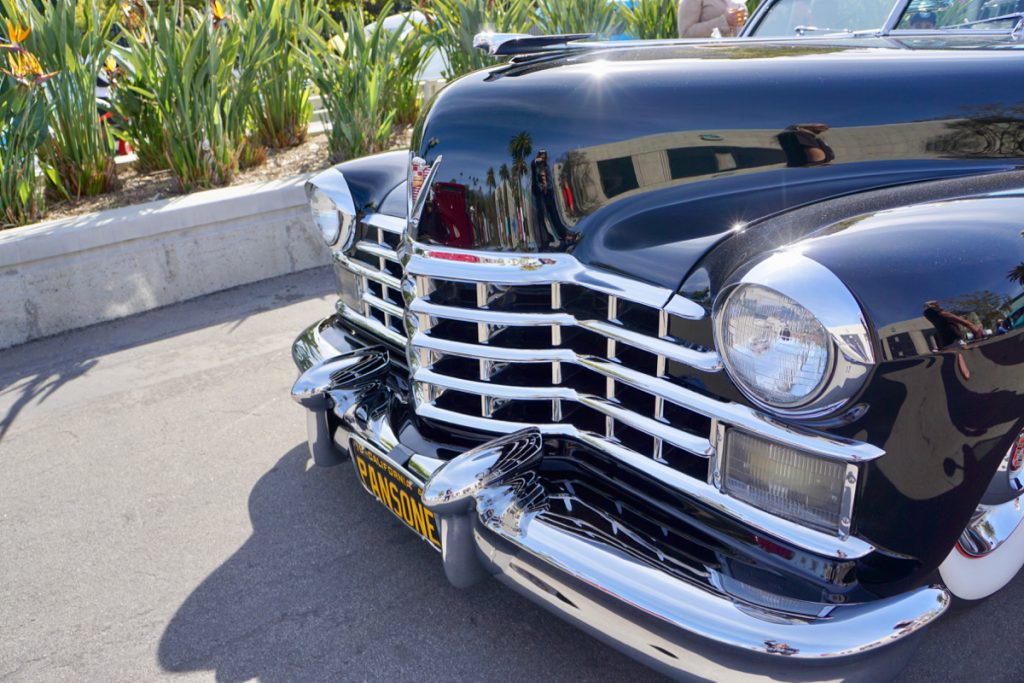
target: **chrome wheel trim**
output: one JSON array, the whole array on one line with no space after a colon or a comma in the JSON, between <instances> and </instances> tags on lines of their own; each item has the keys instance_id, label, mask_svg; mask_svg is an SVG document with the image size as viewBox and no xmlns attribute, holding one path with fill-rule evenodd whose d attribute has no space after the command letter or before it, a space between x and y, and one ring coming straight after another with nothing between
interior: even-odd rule
<instances>
[{"instance_id":1,"label":"chrome wheel trim","mask_svg":"<svg viewBox=\"0 0 1024 683\"><path fill-rule=\"evenodd\" d=\"M959 598L967 600L977 600L988 597L1008 584L1024 566L1024 502L1019 498L1002 504L991 506L981 505L954 547L938 569L942 581L952 594Z\"/></svg>"}]
</instances>

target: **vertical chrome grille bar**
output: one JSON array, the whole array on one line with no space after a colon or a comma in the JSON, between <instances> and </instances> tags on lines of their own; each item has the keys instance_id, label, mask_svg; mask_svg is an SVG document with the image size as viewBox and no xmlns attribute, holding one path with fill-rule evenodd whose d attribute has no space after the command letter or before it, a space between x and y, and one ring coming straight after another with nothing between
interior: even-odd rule
<instances>
[{"instance_id":1,"label":"vertical chrome grille bar","mask_svg":"<svg viewBox=\"0 0 1024 683\"><path fill-rule=\"evenodd\" d=\"M550 302L550 306L553 311L557 311L561 310L562 304L562 299L561 284L556 283L551 284ZM551 366L551 380L553 385L560 385L562 381L562 370L560 361L554 361ZM551 326L551 342L553 347L557 348L561 346L562 342L562 333L560 324L555 324ZM552 399L552 422L560 422L563 417L561 399Z\"/></svg>"},{"instance_id":2,"label":"vertical chrome grille bar","mask_svg":"<svg viewBox=\"0 0 1024 683\"><path fill-rule=\"evenodd\" d=\"M618 297L612 295L608 297L607 321L612 322L618 320ZM609 338L607 341L606 355L609 360L615 360L617 355L617 344L616 340ZM615 380L610 377L606 379L606 397L609 399L615 399L616 395L616 385ZM607 438L614 438L615 434L615 422L613 418L606 416L605 421L605 434Z\"/></svg>"},{"instance_id":3,"label":"vertical chrome grille bar","mask_svg":"<svg viewBox=\"0 0 1024 683\"><path fill-rule=\"evenodd\" d=\"M658 315L658 335L659 339L665 339L668 334L668 325L669 321L668 314L665 310L659 310ZM653 448L652 457L659 462L666 462L663 456L663 439L655 437L653 441ZM664 399L656 395L654 409L654 419L660 421L664 421ZM664 376L666 372L666 358L662 355L658 355L656 359L656 377L660 378Z\"/></svg>"},{"instance_id":4,"label":"vertical chrome grille bar","mask_svg":"<svg viewBox=\"0 0 1024 683\"><path fill-rule=\"evenodd\" d=\"M488 283L481 282L476 284L476 304L478 309L486 309L488 302ZM479 359L479 378L483 381L491 380L492 366L491 360ZM490 326L486 323L477 323L477 341L481 344L487 344L490 339ZM481 416L488 417L493 417L493 400L490 396L481 395Z\"/></svg>"},{"instance_id":5,"label":"vertical chrome grille bar","mask_svg":"<svg viewBox=\"0 0 1024 683\"><path fill-rule=\"evenodd\" d=\"M386 246L384 240L384 232L382 228L376 227L376 240L379 245ZM382 256L378 256L378 269L381 273L386 272L386 259ZM390 328L391 324L391 316L387 311L383 311L384 321L384 326ZM381 284L381 299L388 300L387 286Z\"/></svg>"}]
</instances>

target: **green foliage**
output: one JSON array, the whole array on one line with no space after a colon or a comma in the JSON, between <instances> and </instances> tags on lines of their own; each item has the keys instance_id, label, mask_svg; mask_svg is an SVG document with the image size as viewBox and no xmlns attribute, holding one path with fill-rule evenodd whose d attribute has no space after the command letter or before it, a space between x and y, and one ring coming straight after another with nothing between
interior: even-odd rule
<instances>
[{"instance_id":1,"label":"green foliage","mask_svg":"<svg viewBox=\"0 0 1024 683\"><path fill-rule=\"evenodd\" d=\"M395 111L396 123L405 124L414 123L419 113L419 104L418 99L419 91L417 78L421 68L428 56L427 33L423 27L408 23L396 32L401 35L401 39L395 47L397 54L393 55L394 68L389 69L385 89L389 107ZM379 18L383 19L386 15L382 14Z\"/></svg>"},{"instance_id":2,"label":"green foliage","mask_svg":"<svg viewBox=\"0 0 1024 683\"><path fill-rule=\"evenodd\" d=\"M670 39L678 37L677 20L677 14L678 4L677 0L642 0L633 3L632 7L624 7L622 11L627 27L626 32L630 37L640 39Z\"/></svg>"},{"instance_id":3,"label":"green foliage","mask_svg":"<svg viewBox=\"0 0 1024 683\"><path fill-rule=\"evenodd\" d=\"M303 54L310 77L320 92L331 127L328 133L328 141L332 159L338 161L384 150L390 136L396 115L386 89L397 82L399 75L398 58L401 54L402 30L386 31L380 21L368 32L362 10L350 7L345 9L340 23L321 5L319 30L307 28ZM387 4L380 14L387 17L391 7Z\"/></svg>"},{"instance_id":4,"label":"green foliage","mask_svg":"<svg viewBox=\"0 0 1024 683\"><path fill-rule=\"evenodd\" d=\"M558 34L591 33L601 38L621 33L624 23L619 4L605 0L537 0L538 10L536 18L536 24L541 34ZM637 5L645 5L647 0L640 0Z\"/></svg>"},{"instance_id":5,"label":"green foliage","mask_svg":"<svg viewBox=\"0 0 1024 683\"><path fill-rule=\"evenodd\" d=\"M112 49L116 59L114 69L107 69L112 85L112 104L118 117L123 123L123 130L117 135L129 142L137 158L134 168L143 173L169 168L165 150L163 118L153 95L164 76L157 51L153 49L148 30L152 23L148 5L138 0L124 5L119 21L121 42L144 47L140 49L125 49L116 44Z\"/></svg>"},{"instance_id":6,"label":"green foliage","mask_svg":"<svg viewBox=\"0 0 1024 683\"><path fill-rule=\"evenodd\" d=\"M228 184L237 172L242 154L249 142L249 113L258 88L257 75L268 59L272 48L268 35L254 22L239 20L241 8L231 4L224 15L218 17L210 7L202 12L160 0L155 13L146 9L146 30L139 35L128 32L122 35L128 43L128 51L152 51L150 90L136 84L131 87L156 109L162 122L164 156L181 189L186 191Z\"/></svg>"},{"instance_id":7,"label":"green foliage","mask_svg":"<svg viewBox=\"0 0 1024 683\"><path fill-rule=\"evenodd\" d=\"M451 79L482 68L496 64L498 60L488 56L482 51L473 47L473 37L481 31L491 31L499 33L526 33L534 24L534 5L530 0L421 0L423 4L418 8L426 15L430 44L441 52L448 64L445 77Z\"/></svg>"},{"instance_id":8,"label":"green foliage","mask_svg":"<svg viewBox=\"0 0 1024 683\"><path fill-rule=\"evenodd\" d=\"M41 218L45 208L44 194L36 175L36 149L47 140L47 105L44 92L39 85L18 83L6 74L0 74L0 229L29 223ZM0 50L0 59L6 60L6 53Z\"/></svg>"},{"instance_id":9,"label":"green foliage","mask_svg":"<svg viewBox=\"0 0 1024 683\"><path fill-rule=\"evenodd\" d=\"M266 33L273 48L268 59L257 71L258 87L252 103L252 116L259 140L271 148L287 148L301 143L305 140L312 115L311 94L304 63L299 54L302 44L316 20L316 10L303 0L252 0L250 9L244 19Z\"/></svg>"},{"instance_id":10,"label":"green foliage","mask_svg":"<svg viewBox=\"0 0 1024 683\"><path fill-rule=\"evenodd\" d=\"M47 178L64 197L77 197L102 193L116 188L117 182L111 134L101 121L95 94L96 78L109 52L106 40L114 25L116 6L103 8L94 0L7 0L3 0L8 15L21 17L32 30L24 46L37 57L44 71L57 73L45 86L50 104L48 121L52 135L40 150L40 158L56 172ZM83 4L81 26L76 23L76 4Z\"/></svg>"}]
</instances>

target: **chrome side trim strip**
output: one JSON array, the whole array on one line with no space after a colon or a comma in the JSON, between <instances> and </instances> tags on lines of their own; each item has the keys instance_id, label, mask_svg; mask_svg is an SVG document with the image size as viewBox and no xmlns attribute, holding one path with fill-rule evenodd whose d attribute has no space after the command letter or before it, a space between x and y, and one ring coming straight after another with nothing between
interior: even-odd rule
<instances>
[{"instance_id":1,"label":"chrome side trim strip","mask_svg":"<svg viewBox=\"0 0 1024 683\"><path fill-rule=\"evenodd\" d=\"M709 484L682 473L593 433L581 431L571 424L536 425L541 434L577 439L597 450L604 452L647 475L666 484L732 518L747 524L769 537L782 539L806 551L829 557L854 559L865 556L875 549L872 545L856 537L839 538L769 514L741 501L725 495ZM443 409L431 404L423 404L418 407L418 414L425 418L462 425L467 428L488 433L511 433L522 429L524 425L490 418L481 418Z\"/></svg>"}]
</instances>

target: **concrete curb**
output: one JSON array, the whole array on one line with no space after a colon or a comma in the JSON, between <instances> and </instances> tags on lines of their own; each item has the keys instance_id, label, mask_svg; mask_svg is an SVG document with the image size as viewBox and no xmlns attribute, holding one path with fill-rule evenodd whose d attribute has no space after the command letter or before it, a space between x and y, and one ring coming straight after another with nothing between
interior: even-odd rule
<instances>
[{"instance_id":1,"label":"concrete curb","mask_svg":"<svg viewBox=\"0 0 1024 683\"><path fill-rule=\"evenodd\" d=\"M0 232L0 349L35 339L130 315L233 287L330 263L329 251L311 228L302 185L307 175L286 179L218 189Z\"/></svg>"}]
</instances>

